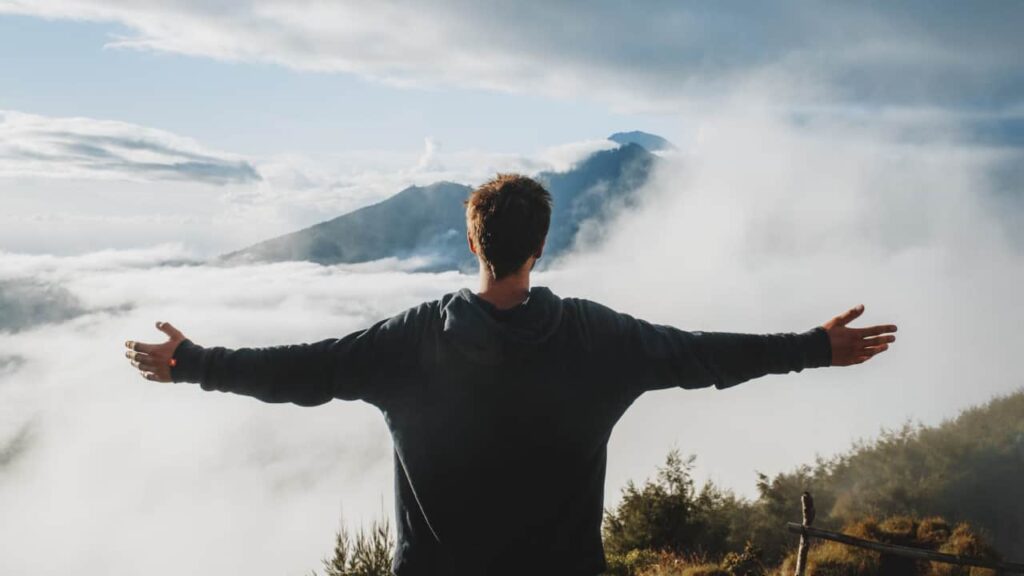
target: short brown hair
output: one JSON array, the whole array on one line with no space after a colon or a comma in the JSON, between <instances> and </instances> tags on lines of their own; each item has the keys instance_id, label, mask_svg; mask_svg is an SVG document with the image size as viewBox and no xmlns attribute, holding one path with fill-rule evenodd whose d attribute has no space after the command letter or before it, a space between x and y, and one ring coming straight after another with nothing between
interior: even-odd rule
<instances>
[{"instance_id":1,"label":"short brown hair","mask_svg":"<svg viewBox=\"0 0 1024 576\"><path fill-rule=\"evenodd\" d=\"M536 180L517 174L499 174L495 178L483 184L474 191L465 202L466 207L467 229L480 257L496 280L518 271L529 258L540 251L549 229L552 203L551 195Z\"/></svg>"}]
</instances>

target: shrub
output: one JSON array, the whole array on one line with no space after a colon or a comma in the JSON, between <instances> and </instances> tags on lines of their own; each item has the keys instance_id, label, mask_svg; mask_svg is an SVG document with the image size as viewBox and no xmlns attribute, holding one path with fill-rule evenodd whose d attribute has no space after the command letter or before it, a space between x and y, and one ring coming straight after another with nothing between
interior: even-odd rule
<instances>
[{"instance_id":1,"label":"shrub","mask_svg":"<svg viewBox=\"0 0 1024 576\"><path fill-rule=\"evenodd\" d=\"M733 542L734 526L742 515L743 502L730 492L721 490L709 482L698 490L692 477L695 457L684 458L674 449L668 455L664 466L658 469L656 479L647 481L641 488L630 481L622 493L622 500L615 510L606 512L603 530L605 547L610 553L622 555L631 550L649 550L670 552L676 554L696 554L719 557L742 546L742 541L737 545Z\"/></svg>"},{"instance_id":2,"label":"shrub","mask_svg":"<svg viewBox=\"0 0 1024 576\"><path fill-rule=\"evenodd\" d=\"M648 568L659 562L660 558L658 553L648 550L639 550L635 549L623 554L610 554L606 556L607 569L605 574L609 576L636 576Z\"/></svg>"},{"instance_id":3,"label":"shrub","mask_svg":"<svg viewBox=\"0 0 1024 576\"><path fill-rule=\"evenodd\" d=\"M810 548L806 576L995 576L993 571L976 568L969 568L935 562L919 561L828 541L820 541ZM906 515L887 518L880 522L873 518L867 518L847 525L842 532L855 537L885 543L922 548L951 554L990 559L997 558L992 548L966 524L959 524L951 531L947 522L941 518L933 517L919 521ZM787 575L794 573L796 556L794 551L781 565L776 574Z\"/></svg>"},{"instance_id":4,"label":"shrub","mask_svg":"<svg viewBox=\"0 0 1024 576\"><path fill-rule=\"evenodd\" d=\"M751 543L749 541L745 546L743 551L739 553L733 552L726 554L721 563L721 568L733 576L763 576L766 572L762 559L763 557L762 551Z\"/></svg>"},{"instance_id":5,"label":"shrub","mask_svg":"<svg viewBox=\"0 0 1024 576\"><path fill-rule=\"evenodd\" d=\"M961 523L956 526L946 541L938 547L939 552L961 556L969 556L986 559L997 559L998 557L993 548L986 543L965 524ZM928 576L995 576L996 572L988 569L976 567L968 567L937 563L932 563L931 571Z\"/></svg>"},{"instance_id":6,"label":"shrub","mask_svg":"<svg viewBox=\"0 0 1024 576\"><path fill-rule=\"evenodd\" d=\"M368 530L361 529L353 539L344 527L337 531L333 556L323 560L325 576L391 576L391 563L395 545L389 523L386 519L382 521L375 521Z\"/></svg>"}]
</instances>

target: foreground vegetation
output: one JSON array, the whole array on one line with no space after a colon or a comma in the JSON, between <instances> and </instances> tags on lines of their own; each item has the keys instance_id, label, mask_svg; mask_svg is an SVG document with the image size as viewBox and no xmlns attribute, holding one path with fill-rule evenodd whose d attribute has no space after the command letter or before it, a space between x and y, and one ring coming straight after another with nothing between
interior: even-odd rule
<instances>
[{"instance_id":1,"label":"foreground vegetation","mask_svg":"<svg viewBox=\"0 0 1024 576\"><path fill-rule=\"evenodd\" d=\"M954 554L998 558L997 549L1013 561L1024 559L1024 451L1024 395L1022 391L962 412L957 418L935 427L907 426L883 433L874 441L858 443L847 453L771 477L759 473L757 499L744 499L709 482L698 486L692 475L694 459L672 451L654 477L639 485L628 483L616 508L605 513L604 536L610 574L622 576L760 576L792 574L796 539L785 531L786 522L799 520L799 496L805 490L813 492L818 511L815 525L878 541L913 546ZM814 576L904 575L917 576L987 576L991 571L896 559L832 543L820 543L811 549L807 574ZM357 555L384 557L383 543L393 546L386 523L352 539L340 534L334 558L325 561L328 576L372 576L388 573L385 564L355 561ZM365 571L371 563L384 571Z\"/></svg>"},{"instance_id":2,"label":"foreground vegetation","mask_svg":"<svg viewBox=\"0 0 1024 576\"><path fill-rule=\"evenodd\" d=\"M703 557L675 553L634 550L624 555L610 555L608 574L636 576L792 576L796 561L796 548L777 566L767 566L762 551L749 543L741 553L729 553L715 562ZM842 531L847 534L868 540L913 547L950 554L988 559L1000 559L995 550L965 523L952 525L942 518L935 517L919 520L904 516L896 516L880 521L870 518L845 526ZM811 547L806 574L810 576L997 576L992 570L954 566L887 555L823 540Z\"/></svg>"},{"instance_id":3,"label":"foreground vegetation","mask_svg":"<svg viewBox=\"0 0 1024 576\"><path fill-rule=\"evenodd\" d=\"M872 539L886 541L887 530L899 523L916 523L915 518L931 518L924 525L951 521L956 543L936 544L957 549L969 540L987 555L999 549L1012 559L1024 557L1024 456L1024 390L965 411L955 419L934 427L909 426L882 433L877 440L856 444L849 452L772 478L759 474L757 499L747 501L709 482L697 488L691 474L694 457L684 458L672 452L655 477L639 487L631 483L624 490L619 506L606 514L604 534L611 567L617 574L637 574L654 565L684 564L694 574L757 574L784 563L795 547L795 539L783 529L787 521L799 521L799 496L805 489L814 495L818 511L815 526L872 535ZM838 558L839 545L827 545L814 552ZM830 569L825 574L876 574L879 572ZM926 548L935 543L920 542ZM869 526L886 527L872 531Z\"/></svg>"},{"instance_id":4,"label":"foreground vegetation","mask_svg":"<svg viewBox=\"0 0 1024 576\"><path fill-rule=\"evenodd\" d=\"M389 522L384 520L375 523L368 528L358 531L353 538L344 526L335 536L335 545L332 556L323 560L324 576L389 576L391 572L391 562L395 546Z\"/></svg>"}]
</instances>

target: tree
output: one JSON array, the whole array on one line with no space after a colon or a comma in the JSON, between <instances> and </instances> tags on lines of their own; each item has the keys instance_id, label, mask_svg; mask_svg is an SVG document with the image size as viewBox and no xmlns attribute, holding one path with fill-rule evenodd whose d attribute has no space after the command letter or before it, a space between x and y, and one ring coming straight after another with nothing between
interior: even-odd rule
<instances>
[{"instance_id":1,"label":"tree","mask_svg":"<svg viewBox=\"0 0 1024 576\"><path fill-rule=\"evenodd\" d=\"M640 488L630 481L623 491L623 499L615 510L606 512L604 531L605 548L612 554L625 554L632 550L649 550L714 556L719 557L734 548L742 550L743 542L731 543L731 527L743 503L730 492L721 490L709 481L698 490L692 476L695 459L692 455L684 459L676 449L667 454L665 466L659 468L655 480L649 480Z\"/></svg>"}]
</instances>

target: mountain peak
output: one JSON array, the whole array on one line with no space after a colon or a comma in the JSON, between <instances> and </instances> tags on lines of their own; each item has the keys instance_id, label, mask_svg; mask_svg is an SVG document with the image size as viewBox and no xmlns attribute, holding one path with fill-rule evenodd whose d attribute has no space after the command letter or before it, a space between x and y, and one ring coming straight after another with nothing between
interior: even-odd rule
<instances>
[{"instance_id":1,"label":"mountain peak","mask_svg":"<svg viewBox=\"0 0 1024 576\"><path fill-rule=\"evenodd\" d=\"M478 261L466 248L464 202L473 190L468 186L447 180L422 186L411 186L384 200L297 231L264 241L223 256L220 261L227 263L268 262L296 260L330 264L365 262L387 258L424 258L421 270L473 270ZM631 208L637 204L639 193L658 158L645 147L634 142L628 142L616 148L597 151L566 172L544 172L537 175L555 199L545 255L554 256L572 248L576 242L591 244L600 240L601 224L608 221L618 210Z\"/></svg>"},{"instance_id":2,"label":"mountain peak","mask_svg":"<svg viewBox=\"0 0 1024 576\"><path fill-rule=\"evenodd\" d=\"M651 152L677 150L676 146L664 138L660 136L640 131L632 131L628 132L617 132L607 138L621 145L634 144L641 146Z\"/></svg>"}]
</instances>

